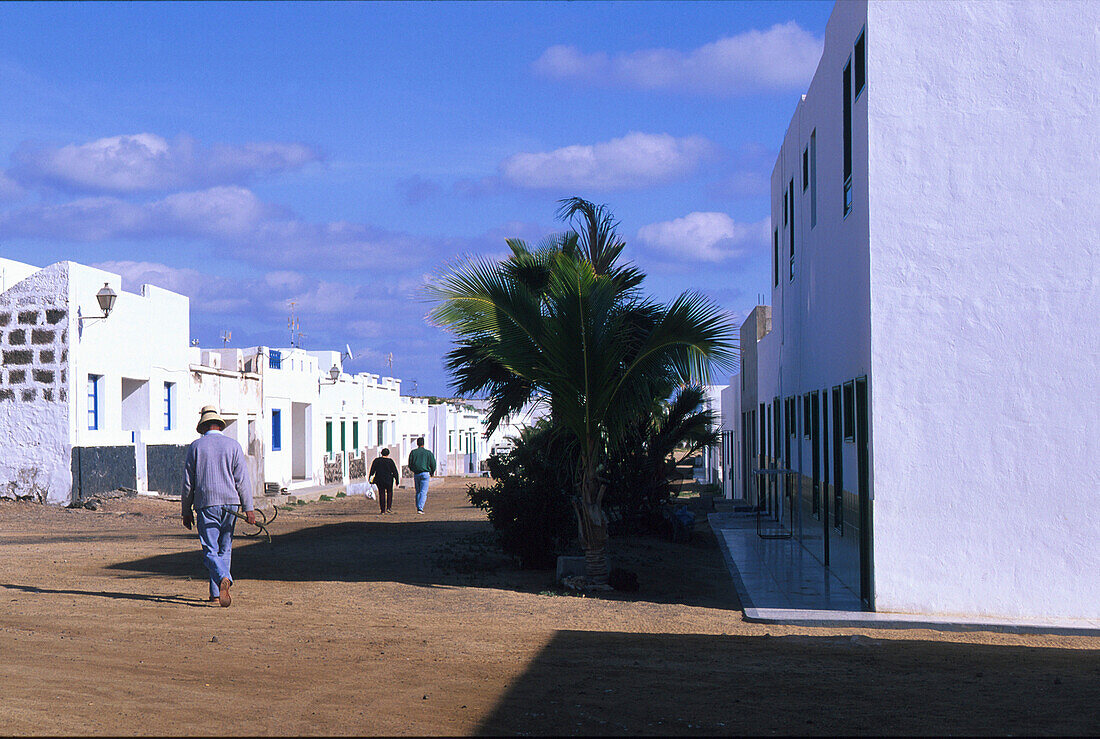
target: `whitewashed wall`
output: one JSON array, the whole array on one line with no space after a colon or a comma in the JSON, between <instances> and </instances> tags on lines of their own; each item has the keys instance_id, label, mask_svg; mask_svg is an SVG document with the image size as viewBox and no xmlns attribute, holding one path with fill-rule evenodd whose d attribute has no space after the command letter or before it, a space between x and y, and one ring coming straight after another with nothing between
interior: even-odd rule
<instances>
[{"instance_id":1,"label":"whitewashed wall","mask_svg":"<svg viewBox=\"0 0 1100 739\"><path fill-rule=\"evenodd\" d=\"M1100 618L1100 401L1100 287L1099 102L1096 74L1100 66L1100 4L1093 2L872 2L868 15L871 284L876 509L875 574L880 609L1019 616Z\"/></svg>"},{"instance_id":2,"label":"whitewashed wall","mask_svg":"<svg viewBox=\"0 0 1100 739\"><path fill-rule=\"evenodd\" d=\"M66 349L70 328L68 299L69 263L61 263L40 269L1 259L6 288L0 295L0 389L0 498L21 498L61 504L69 502L72 488L69 392L66 375L70 363ZM50 332L50 342L37 343L33 333L35 329Z\"/></svg>"},{"instance_id":3,"label":"whitewashed wall","mask_svg":"<svg viewBox=\"0 0 1100 739\"><path fill-rule=\"evenodd\" d=\"M171 429L165 430L164 401L164 383L174 383L179 397L185 400L189 383L189 302L186 297L151 285L142 285L140 294L123 291L119 275L75 263L69 263L70 349L69 395L73 400L73 444L77 446L119 446L133 443L137 431L146 444L187 444L194 438L193 422L181 417L180 410L187 408L187 402L177 403ZM100 375L100 419L98 430L88 429L88 378L90 374ZM141 413L123 419L123 378L139 383ZM102 314L95 295L106 283L119 295L108 318L99 320L92 317ZM85 316L82 328L78 319Z\"/></svg>"},{"instance_id":4,"label":"whitewashed wall","mask_svg":"<svg viewBox=\"0 0 1100 739\"><path fill-rule=\"evenodd\" d=\"M298 348L253 347L245 351L262 378L264 415L262 423L266 440L265 480L289 488L321 484L324 480L324 421L320 408L320 381L328 366L321 370L316 356ZM280 411L281 443L279 451L272 449L273 410ZM270 365L270 354L272 350L280 352L280 368L274 370Z\"/></svg>"}]
</instances>

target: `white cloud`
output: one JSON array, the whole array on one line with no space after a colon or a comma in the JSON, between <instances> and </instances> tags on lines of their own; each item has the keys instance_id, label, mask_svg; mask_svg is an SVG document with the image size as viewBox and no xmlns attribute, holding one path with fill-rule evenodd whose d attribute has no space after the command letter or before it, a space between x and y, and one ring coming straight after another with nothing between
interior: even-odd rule
<instances>
[{"instance_id":1,"label":"white cloud","mask_svg":"<svg viewBox=\"0 0 1100 739\"><path fill-rule=\"evenodd\" d=\"M404 275L399 285L374 282L369 284L321 280L296 271L280 271L241 277L231 277L144 261L105 261L93 266L122 275L124 288L130 292L147 283L183 294L191 299L192 336L205 336L208 343L224 330L232 330L234 347L257 344L284 345L288 338L286 327L288 301L294 301L306 349L336 349L351 343L357 359L344 365L351 370L391 374L384 362L387 353L395 352L394 374L414 377L428 367L433 374L441 370L440 359L449 348L449 337L423 321L423 310L409 307L410 285L419 285L424 277L411 271Z\"/></svg>"},{"instance_id":2,"label":"white cloud","mask_svg":"<svg viewBox=\"0 0 1100 739\"><path fill-rule=\"evenodd\" d=\"M743 256L767 244L769 224L767 219L754 223L738 223L725 213L715 212L693 212L681 218L647 225L638 230L637 239L646 246L682 261L689 260L708 262L719 262Z\"/></svg>"},{"instance_id":3,"label":"white cloud","mask_svg":"<svg viewBox=\"0 0 1100 739\"><path fill-rule=\"evenodd\" d=\"M306 145L298 143L254 142L238 145L217 144L207 147L184 135L171 142L155 134L140 133L106 138L82 144L71 144L59 147L23 145L13 155L12 175L26 184L42 184L70 191L100 193L126 193L169 190L227 184L243 184L257 177L300 168L319 159L318 153Z\"/></svg>"},{"instance_id":4,"label":"white cloud","mask_svg":"<svg viewBox=\"0 0 1100 739\"><path fill-rule=\"evenodd\" d=\"M16 182L7 176L4 172L0 171L0 201L8 201L20 199L25 193L25 189Z\"/></svg>"},{"instance_id":5,"label":"white cloud","mask_svg":"<svg viewBox=\"0 0 1100 739\"><path fill-rule=\"evenodd\" d=\"M765 31L753 30L726 37L687 52L671 49L648 49L612 56L602 52L585 53L573 46L559 45L548 48L532 65L536 73L547 78L588 83L592 85L712 95L723 97L760 91L802 89L808 86L821 55L823 41L793 22L778 24Z\"/></svg>"},{"instance_id":6,"label":"white cloud","mask_svg":"<svg viewBox=\"0 0 1100 739\"><path fill-rule=\"evenodd\" d=\"M106 196L79 199L61 204L39 204L0 213L0 237L48 238L91 242L113 239L147 239L165 237L208 240L227 249L228 254L266 264L294 267L395 269L431 259L430 241L350 221L307 222L282 209L265 203L247 188L223 186L200 191L177 193L155 201L138 204Z\"/></svg>"},{"instance_id":7,"label":"white cloud","mask_svg":"<svg viewBox=\"0 0 1100 739\"><path fill-rule=\"evenodd\" d=\"M714 156L718 149L704 137L677 138L667 134L649 134L630 131L626 136L592 145L573 145L547 152L519 153L504 160L499 167L502 177L512 185L528 188L548 188L609 190L638 188L672 181L691 174L704 161Z\"/></svg>"}]
</instances>

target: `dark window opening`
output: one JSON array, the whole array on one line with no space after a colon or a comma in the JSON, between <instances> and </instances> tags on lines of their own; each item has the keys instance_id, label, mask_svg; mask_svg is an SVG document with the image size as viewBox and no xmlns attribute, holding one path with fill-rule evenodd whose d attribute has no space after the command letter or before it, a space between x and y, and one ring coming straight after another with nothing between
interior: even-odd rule
<instances>
[{"instance_id":1,"label":"dark window opening","mask_svg":"<svg viewBox=\"0 0 1100 739\"><path fill-rule=\"evenodd\" d=\"M795 270L795 224L793 204L794 198L794 182L793 178L789 181L788 190L791 206L789 229L789 279L793 281Z\"/></svg>"},{"instance_id":2,"label":"dark window opening","mask_svg":"<svg viewBox=\"0 0 1100 739\"><path fill-rule=\"evenodd\" d=\"M326 439L326 453L330 455L333 453L333 425L332 421L326 421L325 427Z\"/></svg>"},{"instance_id":3,"label":"dark window opening","mask_svg":"<svg viewBox=\"0 0 1100 739\"><path fill-rule=\"evenodd\" d=\"M848 215L852 206L851 188L852 168L852 64L850 59L844 68L843 75L843 169L844 195L844 216Z\"/></svg>"},{"instance_id":4,"label":"dark window opening","mask_svg":"<svg viewBox=\"0 0 1100 739\"><path fill-rule=\"evenodd\" d=\"M816 129L811 132L809 149L810 157L810 214L810 222L811 228L815 228L817 221L817 201L816 168Z\"/></svg>"},{"instance_id":5,"label":"dark window opening","mask_svg":"<svg viewBox=\"0 0 1100 739\"><path fill-rule=\"evenodd\" d=\"M803 151L802 158L802 191L806 192L809 182L809 150L808 147Z\"/></svg>"},{"instance_id":6,"label":"dark window opening","mask_svg":"<svg viewBox=\"0 0 1100 739\"><path fill-rule=\"evenodd\" d=\"M271 447L273 451L281 450L281 411L277 409L273 409L271 413L272 424Z\"/></svg>"},{"instance_id":7,"label":"dark window opening","mask_svg":"<svg viewBox=\"0 0 1100 739\"><path fill-rule=\"evenodd\" d=\"M821 514L821 500L820 455L817 440L820 417L819 402L817 392L805 395L805 418L810 419L806 425L807 437L811 439L812 479L812 510L814 517L819 519Z\"/></svg>"},{"instance_id":8,"label":"dark window opening","mask_svg":"<svg viewBox=\"0 0 1100 739\"><path fill-rule=\"evenodd\" d=\"M842 434L841 387L837 386L832 389L833 431L833 526L842 537L844 534L843 493L844 486Z\"/></svg>"},{"instance_id":9,"label":"dark window opening","mask_svg":"<svg viewBox=\"0 0 1100 739\"><path fill-rule=\"evenodd\" d=\"M855 44L854 77L854 94L857 99L865 88L866 78L866 34L864 29L860 34Z\"/></svg>"},{"instance_id":10,"label":"dark window opening","mask_svg":"<svg viewBox=\"0 0 1100 739\"><path fill-rule=\"evenodd\" d=\"M779 252L778 231L777 229L773 231L773 284L778 287L779 281L779 266L778 268Z\"/></svg>"},{"instance_id":11,"label":"dark window opening","mask_svg":"<svg viewBox=\"0 0 1100 739\"><path fill-rule=\"evenodd\" d=\"M811 431L812 427L809 421L811 417L811 408L812 402L810 393L808 393L803 396L803 431L805 439L811 438Z\"/></svg>"},{"instance_id":12,"label":"dark window opening","mask_svg":"<svg viewBox=\"0 0 1100 739\"><path fill-rule=\"evenodd\" d=\"M850 381L843 386L843 419L844 441L855 441L855 423L854 400L854 383Z\"/></svg>"}]
</instances>

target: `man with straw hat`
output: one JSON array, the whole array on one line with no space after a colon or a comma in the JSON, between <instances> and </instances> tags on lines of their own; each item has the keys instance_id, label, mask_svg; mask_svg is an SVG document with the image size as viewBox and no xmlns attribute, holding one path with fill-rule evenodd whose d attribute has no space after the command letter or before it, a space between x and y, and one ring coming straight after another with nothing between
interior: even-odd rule
<instances>
[{"instance_id":1,"label":"man with straw hat","mask_svg":"<svg viewBox=\"0 0 1100 739\"><path fill-rule=\"evenodd\" d=\"M230 587L233 581L230 572L232 540L237 508L243 508L248 524L256 523L251 488L243 450L239 443L223 434L226 425L215 407L209 405L202 408L196 430L201 436L190 444L185 461L182 501L183 525L190 530L197 519L199 537L204 553L204 563L209 571L209 603L218 602L222 608L231 605Z\"/></svg>"}]
</instances>

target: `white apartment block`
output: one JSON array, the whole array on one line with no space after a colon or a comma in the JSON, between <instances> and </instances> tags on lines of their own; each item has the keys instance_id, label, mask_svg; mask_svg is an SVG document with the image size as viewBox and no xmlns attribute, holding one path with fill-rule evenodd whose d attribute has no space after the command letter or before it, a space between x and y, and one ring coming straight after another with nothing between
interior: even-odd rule
<instances>
[{"instance_id":1,"label":"white apartment block","mask_svg":"<svg viewBox=\"0 0 1100 739\"><path fill-rule=\"evenodd\" d=\"M1100 258L1096 249L1100 231L1098 90L1100 6L1092 2L838 2L827 25L823 56L807 92L797 105L772 174L772 306L758 306L742 328L741 422L737 430L744 478L741 493L783 518L798 540L876 610L995 617L1100 618L1100 508L1100 400ZM750 474L757 467L794 469L789 489L777 477Z\"/></svg>"},{"instance_id":2,"label":"white apartment block","mask_svg":"<svg viewBox=\"0 0 1100 739\"><path fill-rule=\"evenodd\" d=\"M440 438L440 474L467 474L478 470L488 450L482 431L483 415L467 407L449 406L450 412L433 414L426 398L401 398L399 380L370 373L344 374L341 353L267 347L203 349L189 345L189 300L184 296L146 284L136 293L123 292L119 275L67 261L40 268L0 257L0 496L64 504L119 487L145 492L179 493L186 447L196 436L194 425L202 405L216 405L227 422L226 432L245 448L257 497L268 488L279 490L344 483L365 478L371 462L385 446L401 460L420 436ZM105 317L96 294L107 290L115 296ZM446 424L446 430L433 434L432 420Z\"/></svg>"}]
</instances>

